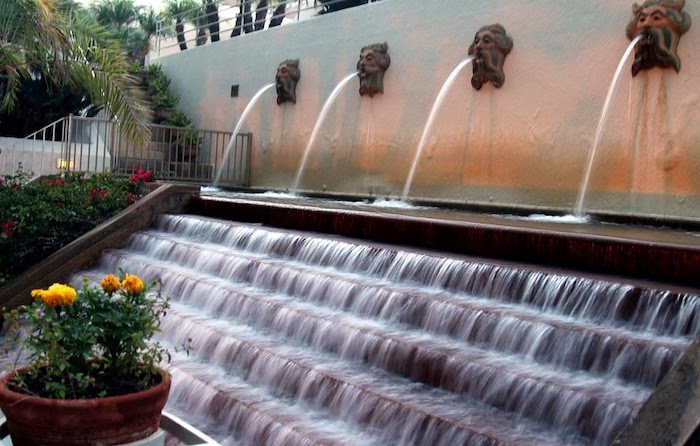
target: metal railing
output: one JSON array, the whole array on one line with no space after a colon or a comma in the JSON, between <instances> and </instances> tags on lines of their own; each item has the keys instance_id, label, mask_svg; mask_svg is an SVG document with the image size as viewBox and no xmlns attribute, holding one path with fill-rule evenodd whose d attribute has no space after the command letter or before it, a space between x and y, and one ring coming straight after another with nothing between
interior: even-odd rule
<instances>
[{"instance_id":1,"label":"metal railing","mask_svg":"<svg viewBox=\"0 0 700 446\"><path fill-rule=\"evenodd\" d=\"M151 141L146 144L137 144L120 135L117 121L95 118L70 116L59 120L23 139L0 138L0 175L11 175L21 166L25 172L32 172L36 175L45 175L73 171L96 173L107 172L129 175L141 170L150 170L158 179L197 182L209 185L220 170L220 186L248 186L250 181L250 164L253 136L249 133L238 134L235 143L229 147L231 132L158 125L151 125Z\"/></svg>"},{"instance_id":2,"label":"metal railing","mask_svg":"<svg viewBox=\"0 0 700 446\"><path fill-rule=\"evenodd\" d=\"M235 37L257 31L303 20L327 13L375 2L381 0L243 0L226 5L220 0L208 0L196 8L163 18L157 24L156 41L151 54L152 58Z\"/></svg>"}]
</instances>

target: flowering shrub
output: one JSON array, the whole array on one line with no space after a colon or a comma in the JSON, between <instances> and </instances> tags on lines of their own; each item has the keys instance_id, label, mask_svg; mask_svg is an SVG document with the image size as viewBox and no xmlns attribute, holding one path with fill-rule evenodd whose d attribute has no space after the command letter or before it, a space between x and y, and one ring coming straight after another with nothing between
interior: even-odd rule
<instances>
[{"instance_id":1,"label":"flowering shrub","mask_svg":"<svg viewBox=\"0 0 700 446\"><path fill-rule=\"evenodd\" d=\"M150 172L142 172L136 180L105 174L87 176L79 173L51 176L42 182L30 181L33 175L19 168L15 175L3 177L0 183L0 287L4 284L41 260L113 216L145 195L143 182L150 178Z\"/></svg>"},{"instance_id":2,"label":"flowering shrub","mask_svg":"<svg viewBox=\"0 0 700 446\"><path fill-rule=\"evenodd\" d=\"M138 276L122 273L119 278L111 274L104 277L99 286L90 285L86 277L80 291L63 284L54 284L47 289L32 290L33 302L5 314L6 324L18 331L25 329L24 345L30 353L31 366L28 372L17 375L12 382L13 390L50 398L73 399L103 397L129 393L147 389L159 381L158 365L170 358L167 350L150 339L159 329L159 322L168 306L168 301L158 291L151 291L156 282L147 286Z\"/></svg>"},{"instance_id":3,"label":"flowering shrub","mask_svg":"<svg viewBox=\"0 0 700 446\"><path fill-rule=\"evenodd\" d=\"M151 170L146 170L146 171L139 169L130 177L130 181L133 183L140 183L152 181L152 175L150 171Z\"/></svg>"}]
</instances>

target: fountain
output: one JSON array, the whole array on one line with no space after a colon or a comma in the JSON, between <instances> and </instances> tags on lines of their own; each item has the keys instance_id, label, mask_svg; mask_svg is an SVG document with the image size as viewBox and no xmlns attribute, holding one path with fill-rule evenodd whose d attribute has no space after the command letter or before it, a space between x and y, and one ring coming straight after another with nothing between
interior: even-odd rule
<instances>
[{"instance_id":1,"label":"fountain","mask_svg":"<svg viewBox=\"0 0 700 446\"><path fill-rule=\"evenodd\" d=\"M690 367L700 332L700 245L696 234L652 228L582 224L569 233L559 223L510 221L495 216L420 209L361 210L341 203L267 202L248 197L219 199L202 196L191 199L187 214L162 216L153 228L133 234L127 246L103 253L99 264L74 276L99 277L114 270L138 271L145 279L162 279L173 306L163 326L162 343L176 345L192 337L191 356L176 356L171 366L174 382L169 409L226 444L262 445L343 444L538 444L611 444L646 407L670 376ZM386 73L389 89L360 81L360 96L383 95L371 112L372 164L366 166L328 151L320 167L307 172L309 153L322 128L328 108L356 72L342 78L324 104L308 141L303 131L291 133L284 146L265 148L269 160L284 149L301 159L292 188L297 191L303 172L313 193L328 183L336 193L366 197L365 171L381 172L385 187L398 193L411 160L404 152L419 130L430 99L423 88L445 79L443 69L464 56L453 45L466 26L478 29L476 19L534 8L533 20L520 19L508 28L518 36L518 52L508 60L515 81L487 74L486 65L473 63L472 88L453 93L463 100L467 93L487 124L484 138L475 140L467 168L453 161L463 150L463 109L454 108L444 115L440 157L430 166L431 174L409 190L441 204L479 205L478 209L569 209L586 148L593 108L596 112L611 49L617 52L619 6L615 3L436 0L387 1L349 11L343 16L313 23L331 35L390 34L395 68ZM699 132L685 125L681 152L687 161L650 172L665 177L663 187L649 186L629 198L627 158L621 162L597 148L603 169L596 187L595 207L619 214L699 223L697 180L686 181L682 168L697 166ZM297 128L310 124L318 109L309 97L321 97L331 73L344 73L349 64L338 47L310 38L302 25L281 30L288 42L310 42L303 55L305 84L322 86L294 106ZM644 61L648 50L639 50L636 76L650 85L670 74L676 76L660 98L696 117L695 100L673 101L690 93L700 81ZM277 188L294 171L283 163L256 163L256 188ZM356 144L365 134L354 102L346 107L336 144ZM243 77L260 65L258 52L247 58L231 43L232 73ZM675 436L678 419L693 418L685 397L674 400L675 417L660 435ZM274 50L279 35L269 31L249 38ZM328 166L345 165L356 177L341 184ZM218 101L215 81L196 94ZM652 16L660 2L647 2L635 11ZM190 56L197 58L222 51L203 47ZM688 57L683 68L695 74L700 65ZM551 36L534 28L546 16ZM611 100L607 119L621 121ZM202 121L216 123L213 112L202 111ZM180 55L163 63L174 71ZM668 2L678 14L684 2ZM635 43L655 41L651 34ZM694 433L698 420L684 432Z\"/></svg>"},{"instance_id":2,"label":"fountain","mask_svg":"<svg viewBox=\"0 0 700 446\"><path fill-rule=\"evenodd\" d=\"M227 167L231 149L235 144L237 135L238 135L244 122L258 100L265 92L275 86L275 83L271 83L261 88L253 97L245 108L232 132L230 140L225 150L219 167L212 183L214 187L218 186L224 171Z\"/></svg>"},{"instance_id":3,"label":"fountain","mask_svg":"<svg viewBox=\"0 0 700 446\"><path fill-rule=\"evenodd\" d=\"M291 189L293 192L298 191L300 182L310 153L319 131L333 103L343 88L357 73L353 72L348 75L339 82L333 90L325 102L317 119L304 151L294 180Z\"/></svg>"},{"instance_id":4,"label":"fountain","mask_svg":"<svg viewBox=\"0 0 700 446\"><path fill-rule=\"evenodd\" d=\"M389 67L391 63L391 59L388 53L388 44L385 42L367 45L361 49L360 56L356 66L357 70L357 74L360 80L359 94L362 96L366 95L373 97L375 94L384 92L384 86L383 81L385 72Z\"/></svg>"},{"instance_id":5,"label":"fountain","mask_svg":"<svg viewBox=\"0 0 700 446\"><path fill-rule=\"evenodd\" d=\"M280 63L277 69L276 78L277 104L280 105L286 102L290 102L296 105L296 87L300 78L299 59L289 59Z\"/></svg>"},{"instance_id":6,"label":"fountain","mask_svg":"<svg viewBox=\"0 0 700 446\"><path fill-rule=\"evenodd\" d=\"M292 191L298 191L301 179L312 147L331 107L345 85L356 75L360 80L359 94L362 96L367 95L371 97L378 93L383 93L384 89L383 82L384 74L391 62L387 43L371 44L361 48L359 59L356 66L357 71L349 74L337 84L325 102L317 119L308 141L291 188ZM367 140L369 141L371 128L367 129Z\"/></svg>"},{"instance_id":7,"label":"fountain","mask_svg":"<svg viewBox=\"0 0 700 446\"><path fill-rule=\"evenodd\" d=\"M574 215L581 217L584 215L583 208L594 161L596 152L598 148L604 125L608 114L611 101L616 85L626 61L634 49L637 43L641 40L642 36L638 34L628 46L621 59L611 81L594 135L593 142L590 149L585 167L583 178L574 210Z\"/></svg>"},{"instance_id":8,"label":"fountain","mask_svg":"<svg viewBox=\"0 0 700 446\"><path fill-rule=\"evenodd\" d=\"M519 17L504 25L517 41L518 51L508 55L507 78L489 78L472 64L472 89L452 90L434 122L432 136L437 149L427 157L424 150L409 190L411 202L512 212L517 215L570 213L576 207L592 141L611 76L628 42L624 36L628 15L664 19L670 29L650 27L634 56L637 75L629 78L630 100L610 99L605 130L598 143L585 197L586 212L598 216L647 221L670 219L676 224L696 220L700 196L692 169L700 158L696 143L700 132L691 125L700 118L694 94L700 86L693 74L700 69L692 56L697 41L679 1L645 2L636 9L624 4L606 5L604 12L587 5L562 5L550 0L535 6L521 0L490 6L476 2L407 0L406 8L380 2L365 9L357 7L313 24L284 29L286 42L300 42L294 46L295 58L303 60L304 74L299 93L305 98L291 107L255 109L252 145L251 186L257 190L287 190L295 187L300 159L312 155L314 163L305 162L303 184L304 193L357 197L402 197L421 133L435 97L434 87L443 83L457 62L465 58L460 44L469 29L498 36L497 28L481 30L484 21L495 24L504 17ZM184 54L161 58L165 71L184 92L182 100L206 129L226 127L224 110L231 110L222 72L242 82L255 78L266 59L231 42L218 42L216 46L198 48L197 61L213 57L217 64L183 63ZM317 129L314 145L323 140L328 144L309 155L306 151L310 134L328 94L342 77L357 66L357 57L347 53L348 46L390 41L391 68L384 73L387 88L379 101L336 101L337 118ZM278 29L255 37L270 53L276 66L289 49L280 43ZM209 79L200 89L186 89L187 80L197 76ZM483 58L498 67L500 54ZM188 66L200 68L207 74L188 73ZM341 39L318 39L316 35L339 35ZM626 89L626 76L619 76L619 88ZM654 41L663 46L657 50L646 50ZM548 24L533 25L546 15ZM645 54L661 56L657 64ZM369 132L367 116L372 114Z\"/></svg>"},{"instance_id":9,"label":"fountain","mask_svg":"<svg viewBox=\"0 0 700 446\"><path fill-rule=\"evenodd\" d=\"M425 125L412 162L403 191L402 196L403 201L407 200L413 178L421 155L431 131L438 111L454 81L461 70L468 64L474 60L474 56L470 56L459 63L445 81L439 92L431 109Z\"/></svg>"},{"instance_id":10,"label":"fountain","mask_svg":"<svg viewBox=\"0 0 700 446\"><path fill-rule=\"evenodd\" d=\"M631 71L633 76L637 76L641 70L648 70L655 67L664 68L673 68L676 72L680 71L680 59L677 53L677 49L680 38L689 28L691 20L687 12L683 11L684 0L672 2L655 0L650 0L640 5L635 4L633 8L634 17L627 26L627 36L631 41L624 53L612 78L595 132L593 142L588 157L582 182L574 211L575 215L582 216L584 203L589 186L589 182L593 164L609 109L614 90L625 63L633 50L635 55Z\"/></svg>"}]
</instances>

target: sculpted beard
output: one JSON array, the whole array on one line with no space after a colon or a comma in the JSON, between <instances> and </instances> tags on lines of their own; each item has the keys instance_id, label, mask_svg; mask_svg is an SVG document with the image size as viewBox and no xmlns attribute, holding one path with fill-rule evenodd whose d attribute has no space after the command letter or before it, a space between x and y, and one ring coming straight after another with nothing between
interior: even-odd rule
<instances>
[{"instance_id":1,"label":"sculpted beard","mask_svg":"<svg viewBox=\"0 0 700 446\"><path fill-rule=\"evenodd\" d=\"M376 67L364 66L360 68L359 76L360 80L360 95L368 94L371 96L375 93L379 91L376 79L377 74L380 70Z\"/></svg>"},{"instance_id":2,"label":"sculpted beard","mask_svg":"<svg viewBox=\"0 0 700 446\"><path fill-rule=\"evenodd\" d=\"M641 33L642 39L635 45L635 58L632 67L632 74L636 75L640 70L647 69L657 66L662 68L673 67L678 67L680 63L677 56L668 48L662 43L669 39L664 35L670 31L663 29L650 29L646 30Z\"/></svg>"},{"instance_id":3,"label":"sculpted beard","mask_svg":"<svg viewBox=\"0 0 700 446\"><path fill-rule=\"evenodd\" d=\"M291 77L287 76L278 76L276 80L276 89L278 97L277 102L279 104L286 101L290 101L296 104L296 99L294 89L294 81Z\"/></svg>"},{"instance_id":4,"label":"sculpted beard","mask_svg":"<svg viewBox=\"0 0 700 446\"><path fill-rule=\"evenodd\" d=\"M475 59L473 62L473 71L472 84L475 89L480 89L486 82L491 81L495 87L500 88L504 81L504 75L500 67L499 55L497 51L488 51L479 49L475 53Z\"/></svg>"}]
</instances>

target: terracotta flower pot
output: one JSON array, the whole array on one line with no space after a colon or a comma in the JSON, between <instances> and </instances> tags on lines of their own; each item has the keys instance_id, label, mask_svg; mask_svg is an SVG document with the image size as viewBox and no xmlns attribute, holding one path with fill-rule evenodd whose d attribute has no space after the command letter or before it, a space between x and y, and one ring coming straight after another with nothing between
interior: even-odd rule
<instances>
[{"instance_id":1,"label":"terracotta flower pot","mask_svg":"<svg viewBox=\"0 0 700 446\"><path fill-rule=\"evenodd\" d=\"M30 396L7 389L6 384L18 373L22 373L22 368L0 377L0 407L6 416L12 442L14 446L36 445L112 445L133 442L147 437L156 432L160 424L161 412L167 400L171 382L168 372L163 372L161 383L149 389L140 392L118 396L89 399L53 399Z\"/></svg>"}]
</instances>

